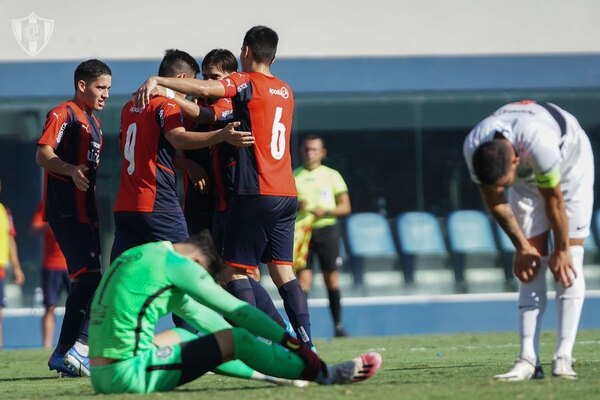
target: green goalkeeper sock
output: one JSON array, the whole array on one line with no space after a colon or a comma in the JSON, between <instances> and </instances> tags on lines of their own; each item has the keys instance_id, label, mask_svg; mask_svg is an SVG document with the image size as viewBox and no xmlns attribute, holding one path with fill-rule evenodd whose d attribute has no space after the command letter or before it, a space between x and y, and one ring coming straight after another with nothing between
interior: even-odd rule
<instances>
[{"instance_id":1,"label":"green goalkeeper sock","mask_svg":"<svg viewBox=\"0 0 600 400\"><path fill-rule=\"evenodd\" d=\"M234 360L227 362L220 365L214 370L214 372L222 375L239 378L246 379L252 379L256 372L256 371L245 364L240 360Z\"/></svg>"},{"instance_id":2,"label":"green goalkeeper sock","mask_svg":"<svg viewBox=\"0 0 600 400\"><path fill-rule=\"evenodd\" d=\"M234 357L253 369L267 375L283 378L292 379L300 379L305 366L304 362L300 357L277 344L271 343L266 343L258 339L243 328L232 328L234 343Z\"/></svg>"}]
</instances>

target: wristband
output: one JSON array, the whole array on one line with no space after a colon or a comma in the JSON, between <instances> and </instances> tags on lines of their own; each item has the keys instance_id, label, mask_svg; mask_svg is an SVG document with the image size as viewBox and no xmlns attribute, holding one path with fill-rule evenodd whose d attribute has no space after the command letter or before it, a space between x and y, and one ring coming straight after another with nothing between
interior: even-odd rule
<instances>
[{"instance_id":1,"label":"wristband","mask_svg":"<svg viewBox=\"0 0 600 400\"><path fill-rule=\"evenodd\" d=\"M165 97L167 97L169 99L173 99L175 97L175 93L172 89L168 88L165 88Z\"/></svg>"}]
</instances>

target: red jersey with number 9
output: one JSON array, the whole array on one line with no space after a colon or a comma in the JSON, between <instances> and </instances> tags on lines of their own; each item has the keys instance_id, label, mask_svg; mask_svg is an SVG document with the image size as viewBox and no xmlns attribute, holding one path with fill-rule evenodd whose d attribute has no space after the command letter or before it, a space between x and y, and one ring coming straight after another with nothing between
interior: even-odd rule
<instances>
[{"instance_id":1,"label":"red jersey with number 9","mask_svg":"<svg viewBox=\"0 0 600 400\"><path fill-rule=\"evenodd\" d=\"M117 195L114 211L156 212L181 211L177 195L174 165L175 149L165 138L164 133L179 127L184 127L183 115L179 106L176 102L160 96L152 98L149 104L144 108L137 108L131 100L123 107L121 117L120 147L122 152L123 158L119 191Z\"/></svg>"},{"instance_id":2,"label":"red jersey with number 9","mask_svg":"<svg viewBox=\"0 0 600 400\"><path fill-rule=\"evenodd\" d=\"M291 165L290 142L294 104L293 93L287 84L280 79L257 72L235 73L220 81L225 88L225 97L231 97L233 102L234 121L240 121L241 125L238 129L244 131L251 131L256 143L252 146L239 149L235 177L235 195L255 194L277 196L297 196L296 188Z\"/></svg>"}]
</instances>

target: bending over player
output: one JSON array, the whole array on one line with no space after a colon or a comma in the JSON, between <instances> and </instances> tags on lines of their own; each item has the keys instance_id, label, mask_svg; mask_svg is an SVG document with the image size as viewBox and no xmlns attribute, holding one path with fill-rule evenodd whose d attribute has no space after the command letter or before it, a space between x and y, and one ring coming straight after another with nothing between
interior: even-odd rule
<instances>
[{"instance_id":1,"label":"bending over player","mask_svg":"<svg viewBox=\"0 0 600 400\"><path fill-rule=\"evenodd\" d=\"M181 243L155 242L130 249L117 258L106 272L93 300L89 335L92 385L97 393L142 393L171 390L193 380L218 367L226 369L229 360L240 360L261 373L283 378L315 381L321 384L336 384L356 382L372 377L381 365L381 356L377 353L366 353L352 360L329 367L311 351L308 345L290 336L264 313L227 293L212 278L221 271L221 265L208 234L203 233ZM154 330L158 319L172 311L208 335L200 337L178 327L154 336ZM219 314L235 323L239 327L231 327ZM270 345L255 336L272 340Z\"/></svg>"}]
</instances>

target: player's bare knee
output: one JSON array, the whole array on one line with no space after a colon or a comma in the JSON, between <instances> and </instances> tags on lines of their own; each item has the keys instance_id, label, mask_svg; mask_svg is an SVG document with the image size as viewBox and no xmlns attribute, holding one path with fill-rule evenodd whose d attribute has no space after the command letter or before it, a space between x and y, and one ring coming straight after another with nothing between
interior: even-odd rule
<instances>
[{"instance_id":1,"label":"player's bare knee","mask_svg":"<svg viewBox=\"0 0 600 400\"><path fill-rule=\"evenodd\" d=\"M267 263L269 273L274 283L278 288L290 281L297 279L292 266L293 265L283 264Z\"/></svg>"}]
</instances>

